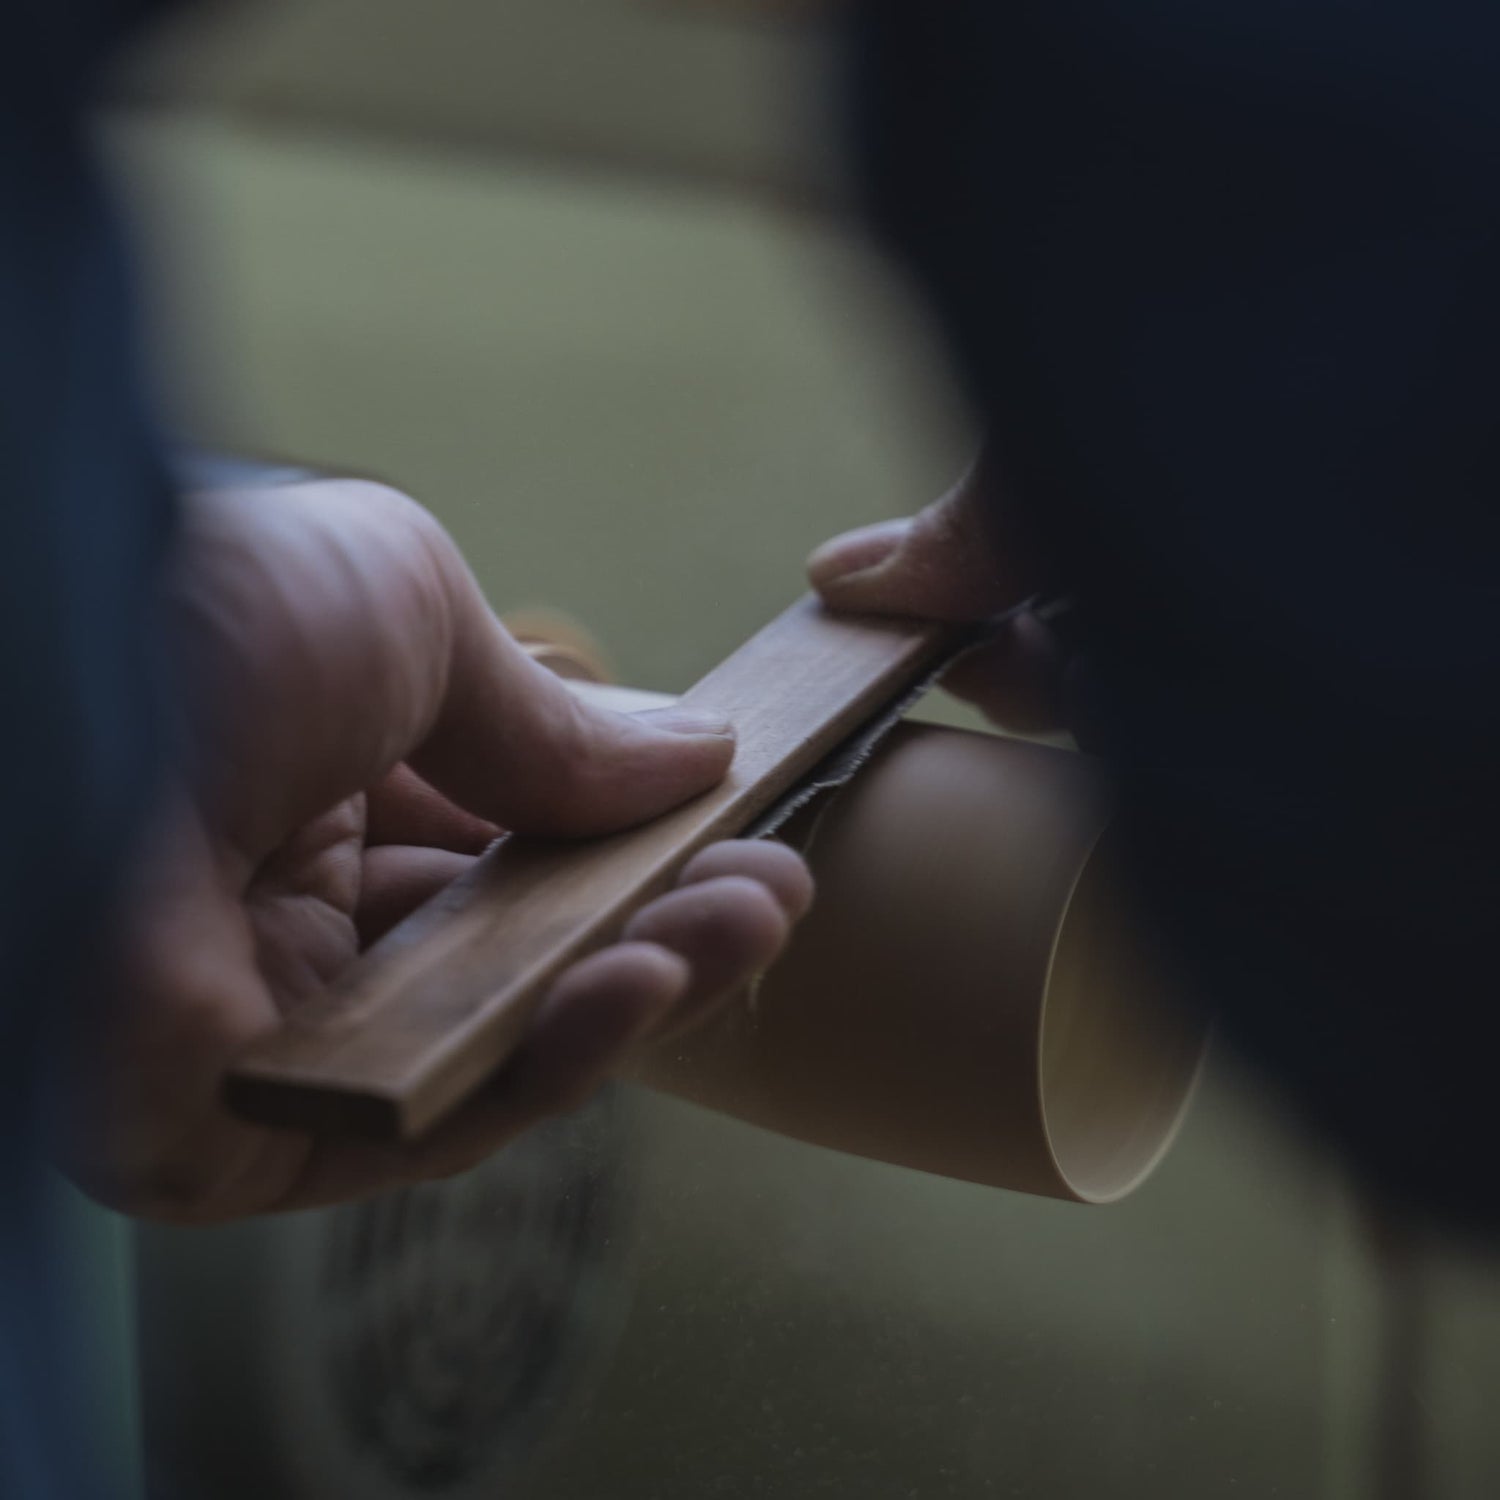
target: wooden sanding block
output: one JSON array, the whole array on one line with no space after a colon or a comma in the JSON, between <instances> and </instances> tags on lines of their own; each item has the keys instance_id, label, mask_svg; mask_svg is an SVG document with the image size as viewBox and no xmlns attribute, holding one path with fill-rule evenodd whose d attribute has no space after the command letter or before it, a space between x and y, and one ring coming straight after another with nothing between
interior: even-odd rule
<instances>
[{"instance_id":1,"label":"wooden sanding block","mask_svg":"<svg viewBox=\"0 0 1500 1500\"><path fill-rule=\"evenodd\" d=\"M670 887L683 864L703 846L749 829L863 727L883 718L971 637L957 627L831 614L806 597L769 624L695 685L680 701L728 714L738 733L732 769L720 785L645 826L589 841L510 837L494 845L466 875L414 913L368 951L325 994L298 1009L240 1056L225 1079L225 1097L236 1112L266 1124L397 1140L419 1138L494 1075L522 1039L535 1008L564 968L615 938L637 908Z\"/></svg>"}]
</instances>

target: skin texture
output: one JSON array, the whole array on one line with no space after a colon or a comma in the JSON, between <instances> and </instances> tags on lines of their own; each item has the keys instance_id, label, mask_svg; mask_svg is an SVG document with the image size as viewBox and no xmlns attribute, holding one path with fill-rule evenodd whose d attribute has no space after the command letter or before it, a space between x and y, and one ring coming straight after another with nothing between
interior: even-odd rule
<instances>
[{"instance_id":1,"label":"skin texture","mask_svg":"<svg viewBox=\"0 0 1500 1500\"><path fill-rule=\"evenodd\" d=\"M169 634L188 678L185 770L169 790L115 941L101 959L96 1008L69 1047L60 1134L63 1165L97 1199L134 1214L195 1223L328 1203L466 1169L545 1115L575 1106L648 1040L698 1018L772 962L812 894L805 867L784 847L731 843L710 847L684 869L679 888L640 911L621 942L579 963L558 981L524 1045L487 1090L420 1143L396 1148L248 1125L227 1113L217 1095L225 1065L245 1044L329 984L369 941L464 870L501 829L572 837L609 832L649 819L719 781L734 751L730 725L669 710L630 717L583 706L518 648L493 616L452 542L428 514L400 494L366 482L320 482L191 496L169 608Z\"/></svg>"},{"instance_id":2,"label":"skin texture","mask_svg":"<svg viewBox=\"0 0 1500 1500\"><path fill-rule=\"evenodd\" d=\"M912 517L882 522L841 534L818 548L807 562L810 583L832 608L966 623L984 621L1043 588L1044 577L1017 538L997 536L990 517L1004 510L994 504L995 467L983 456L950 491ZM1023 611L998 637L964 656L945 677L944 688L981 709L992 721L1016 732L1039 733L1062 728L1060 706L1065 677L1072 664L1062 642L1039 618Z\"/></svg>"}]
</instances>

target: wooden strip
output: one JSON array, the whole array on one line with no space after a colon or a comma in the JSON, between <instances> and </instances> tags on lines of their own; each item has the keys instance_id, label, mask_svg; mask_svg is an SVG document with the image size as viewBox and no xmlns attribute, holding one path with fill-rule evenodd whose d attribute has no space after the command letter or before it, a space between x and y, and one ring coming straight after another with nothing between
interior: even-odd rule
<instances>
[{"instance_id":1,"label":"wooden strip","mask_svg":"<svg viewBox=\"0 0 1500 1500\"><path fill-rule=\"evenodd\" d=\"M832 615L807 597L774 620L691 689L681 701L726 712L737 728L737 749L729 774L718 787L645 826L600 839L575 841L512 837L487 853L469 874L400 924L323 996L300 1009L238 1059L226 1080L226 1098L236 1111L265 1123L401 1139L420 1137L494 1074L522 1037L535 1007L562 969L615 937L636 908L669 887L683 863L706 844L741 832L846 737L925 676L962 637L953 627Z\"/></svg>"}]
</instances>

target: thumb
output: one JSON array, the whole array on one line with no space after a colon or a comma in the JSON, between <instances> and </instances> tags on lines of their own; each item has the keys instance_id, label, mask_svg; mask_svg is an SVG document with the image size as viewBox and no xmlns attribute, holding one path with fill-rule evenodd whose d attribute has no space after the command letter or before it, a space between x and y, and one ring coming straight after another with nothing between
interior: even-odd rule
<instances>
[{"instance_id":1,"label":"thumb","mask_svg":"<svg viewBox=\"0 0 1500 1500\"><path fill-rule=\"evenodd\" d=\"M829 606L836 609L954 621L982 620L1020 601L1036 588L1030 568L1010 550L997 544L989 512L990 467L982 460L950 491L915 516L859 528L832 539L813 553L808 564L809 581Z\"/></svg>"},{"instance_id":2,"label":"thumb","mask_svg":"<svg viewBox=\"0 0 1500 1500\"><path fill-rule=\"evenodd\" d=\"M629 715L582 702L556 676L531 658L494 616L455 551L448 565L461 571L451 589L454 612L446 690L427 736L408 758L413 767L445 795L468 810L516 832L569 836L606 833L644 822L716 784L728 770L735 746L734 730L723 715L673 706Z\"/></svg>"},{"instance_id":3,"label":"thumb","mask_svg":"<svg viewBox=\"0 0 1500 1500\"><path fill-rule=\"evenodd\" d=\"M194 750L217 841L251 869L295 830L343 800L378 784L403 760L459 806L503 827L556 834L604 832L648 819L716 783L733 757L733 733L724 722L663 715L629 717L582 705L513 640L492 613L454 542L432 517L394 490L355 481L318 481L266 491L201 493L184 508L183 558L174 582L175 620L194 697Z\"/></svg>"}]
</instances>

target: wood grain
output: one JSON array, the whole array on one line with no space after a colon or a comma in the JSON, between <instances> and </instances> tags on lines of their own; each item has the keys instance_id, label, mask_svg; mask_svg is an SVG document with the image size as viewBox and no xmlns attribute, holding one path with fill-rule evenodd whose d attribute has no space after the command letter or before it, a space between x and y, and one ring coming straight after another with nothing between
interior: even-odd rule
<instances>
[{"instance_id":1,"label":"wood grain","mask_svg":"<svg viewBox=\"0 0 1500 1500\"><path fill-rule=\"evenodd\" d=\"M706 844L742 831L846 737L921 680L962 638L953 627L833 615L807 597L779 616L694 686L681 701L728 713L739 735L731 771L718 787L647 825L605 838L581 841L514 838L497 845L464 877L393 930L323 996L298 1010L238 1059L225 1081L225 1096L235 1111L264 1123L393 1139L418 1138L497 1072L520 1040L536 1006L564 968L614 938L637 907L669 887L683 863Z\"/></svg>"}]
</instances>

